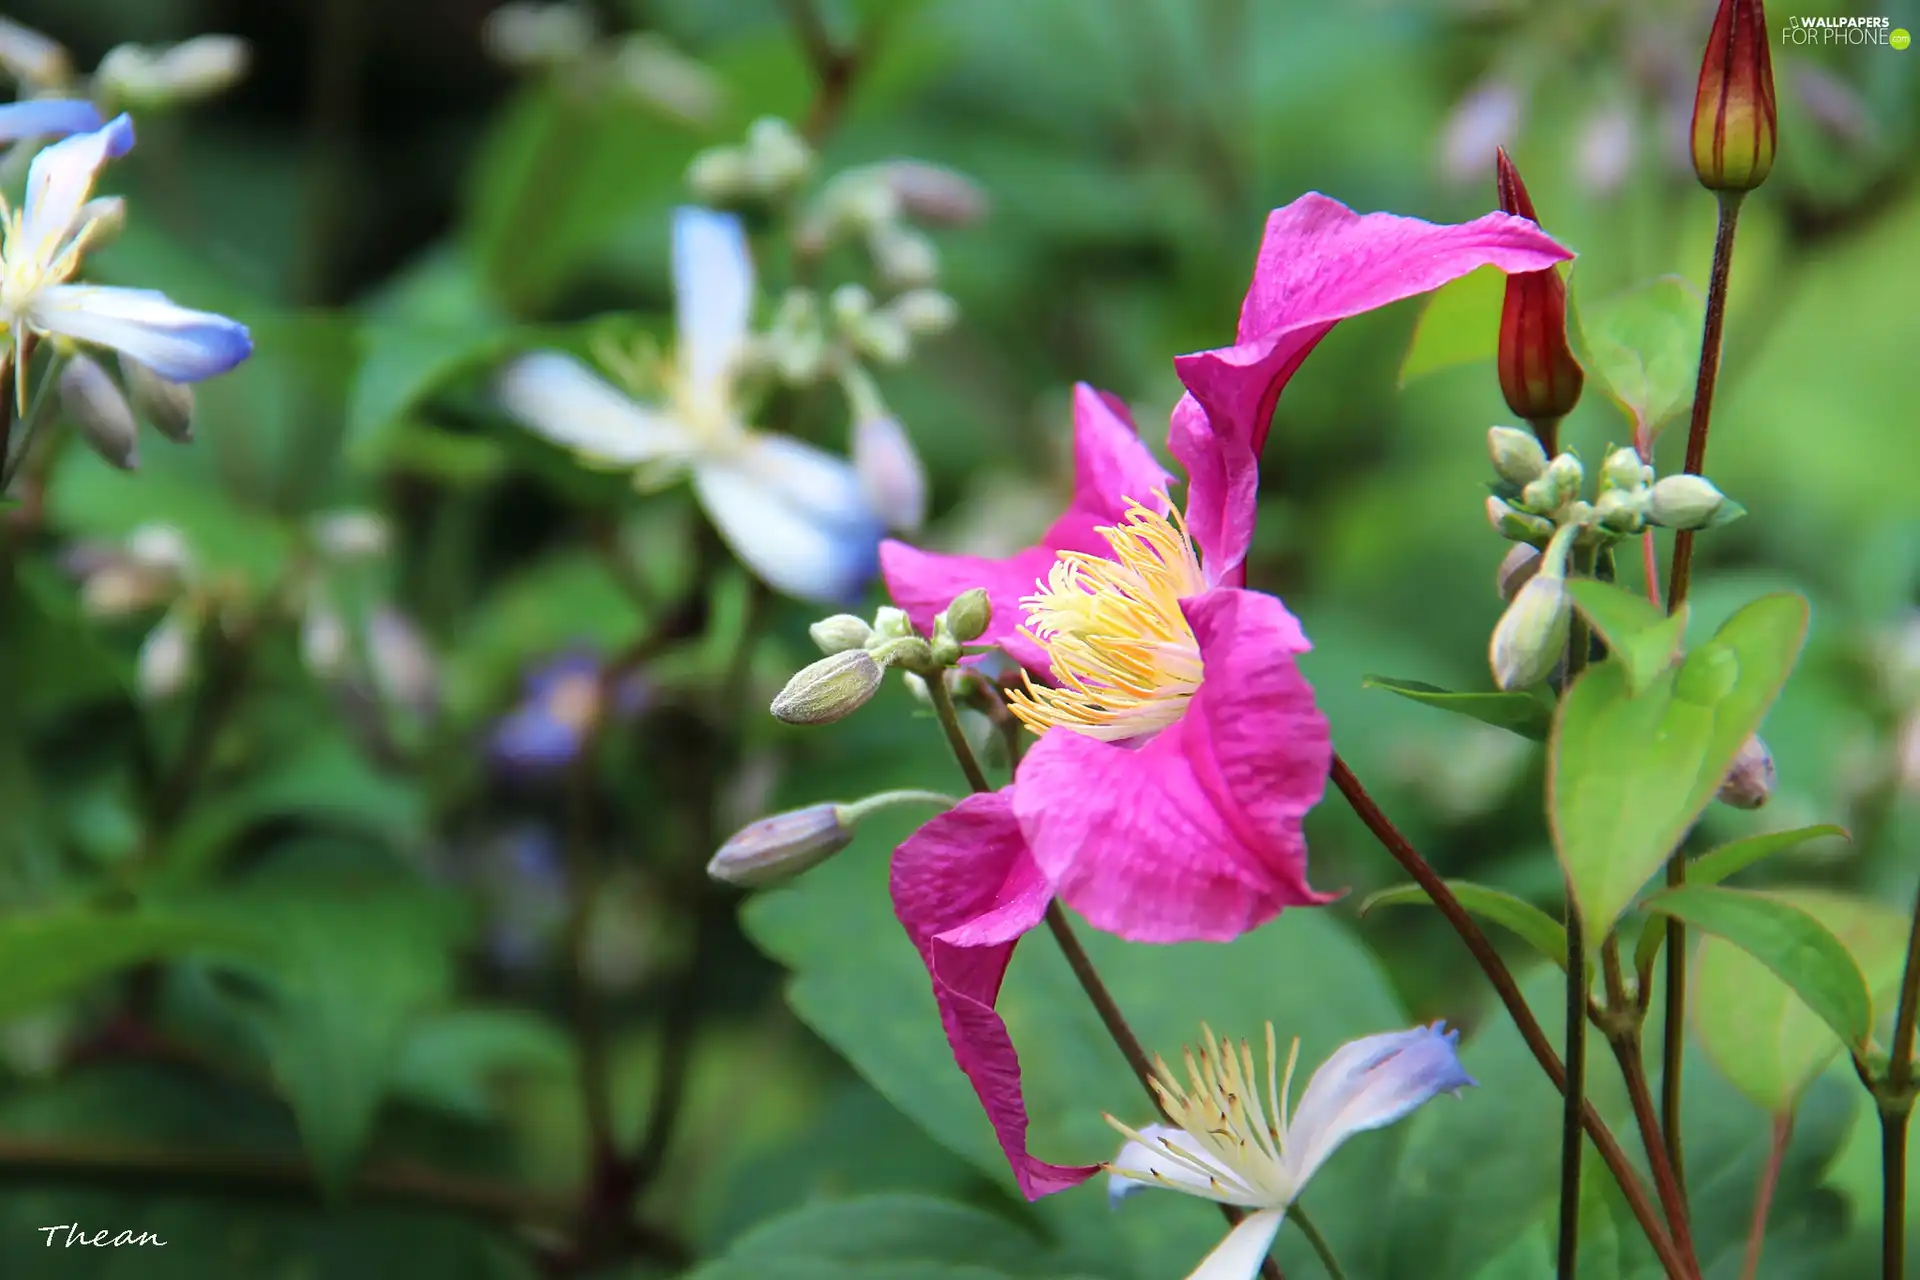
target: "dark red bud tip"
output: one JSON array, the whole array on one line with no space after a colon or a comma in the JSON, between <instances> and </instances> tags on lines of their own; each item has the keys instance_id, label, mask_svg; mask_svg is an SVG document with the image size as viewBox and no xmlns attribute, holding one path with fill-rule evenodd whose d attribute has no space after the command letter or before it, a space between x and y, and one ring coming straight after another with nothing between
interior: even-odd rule
<instances>
[{"instance_id":1,"label":"dark red bud tip","mask_svg":"<svg viewBox=\"0 0 1920 1280\"><path fill-rule=\"evenodd\" d=\"M1694 164L1700 181L1710 190L1743 192L1759 186L1770 172L1776 154L1777 115L1768 30L1762 0L1721 0L1706 47L1696 94L1691 139Z\"/></svg>"},{"instance_id":2,"label":"dark red bud tip","mask_svg":"<svg viewBox=\"0 0 1920 1280\"><path fill-rule=\"evenodd\" d=\"M1523 217L1538 224L1538 220L1528 192L1504 148L1498 148L1496 160L1497 173L1496 184L1499 210L1508 214Z\"/></svg>"}]
</instances>

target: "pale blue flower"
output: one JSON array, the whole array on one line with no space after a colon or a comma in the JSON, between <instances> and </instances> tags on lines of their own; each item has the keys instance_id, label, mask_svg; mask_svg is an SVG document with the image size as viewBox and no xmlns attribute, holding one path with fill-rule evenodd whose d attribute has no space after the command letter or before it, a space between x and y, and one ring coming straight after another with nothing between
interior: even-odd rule
<instances>
[{"instance_id":1,"label":"pale blue flower","mask_svg":"<svg viewBox=\"0 0 1920 1280\"><path fill-rule=\"evenodd\" d=\"M23 368L30 334L113 348L174 383L196 381L230 370L252 351L246 327L224 317L179 307L157 291L70 283L104 216L87 202L98 172L108 159L121 157L134 143L131 121L123 114L97 129L71 136L40 151L30 164L24 201L19 209L0 208L4 221L0 242L0 326L11 340L11 352L0 355ZM25 377L17 379L24 408ZM53 117L41 116L37 128Z\"/></svg>"},{"instance_id":2,"label":"pale blue flower","mask_svg":"<svg viewBox=\"0 0 1920 1280\"><path fill-rule=\"evenodd\" d=\"M743 420L734 383L747 347L755 281L744 230L732 216L691 207L675 211L673 252L678 350L659 403L640 404L567 355L545 351L524 356L504 370L497 389L505 409L521 422L597 466L633 470L653 479L665 471L686 471L703 508L735 555L760 578L782 592L810 601L840 603L856 597L875 574L883 525L862 480L849 461L788 436L752 430Z\"/></svg>"},{"instance_id":3,"label":"pale blue flower","mask_svg":"<svg viewBox=\"0 0 1920 1280\"><path fill-rule=\"evenodd\" d=\"M90 101L70 99L43 99L16 102L0 106L0 145L38 137L59 137L100 129L102 121L98 111Z\"/></svg>"},{"instance_id":4,"label":"pale blue flower","mask_svg":"<svg viewBox=\"0 0 1920 1280\"><path fill-rule=\"evenodd\" d=\"M1366 1037L1345 1044L1314 1072L1296 1107L1288 1110L1298 1049L1295 1041L1282 1079L1276 1085L1274 1028L1268 1026L1264 1102L1249 1046L1215 1039L1208 1028L1197 1060L1189 1054L1190 1084L1184 1088L1161 1061L1153 1085L1173 1123L1133 1130L1107 1117L1128 1140L1110 1165L1110 1197L1115 1203L1145 1186L1161 1186L1250 1211L1187 1280L1248 1280L1258 1272L1286 1213L1316 1171L1349 1136L1397 1122L1435 1096L1475 1084L1457 1061L1457 1033L1437 1024Z\"/></svg>"}]
</instances>

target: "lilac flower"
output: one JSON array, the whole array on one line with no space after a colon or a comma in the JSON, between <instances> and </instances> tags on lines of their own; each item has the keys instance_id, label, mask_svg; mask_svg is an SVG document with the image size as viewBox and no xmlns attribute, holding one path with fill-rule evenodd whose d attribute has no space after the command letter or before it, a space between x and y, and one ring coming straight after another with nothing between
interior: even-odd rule
<instances>
[{"instance_id":1,"label":"lilac flower","mask_svg":"<svg viewBox=\"0 0 1920 1280\"><path fill-rule=\"evenodd\" d=\"M600 712L602 662L591 653L575 649L527 673L522 701L495 725L489 745L493 761L506 773L535 778L564 768L573 761ZM638 675L622 681L614 696L613 714L625 718L639 713L647 702L648 690Z\"/></svg>"}]
</instances>

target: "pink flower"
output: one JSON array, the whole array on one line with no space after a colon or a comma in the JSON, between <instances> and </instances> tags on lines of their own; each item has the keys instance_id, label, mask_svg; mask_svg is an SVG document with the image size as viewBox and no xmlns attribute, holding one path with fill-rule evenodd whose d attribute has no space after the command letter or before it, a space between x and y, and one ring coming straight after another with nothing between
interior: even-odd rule
<instances>
[{"instance_id":1,"label":"pink flower","mask_svg":"<svg viewBox=\"0 0 1920 1280\"><path fill-rule=\"evenodd\" d=\"M1260 449L1279 388L1337 320L1434 287L1490 261L1508 270L1537 270L1567 255L1530 223L1498 214L1453 228L1385 215L1358 216L1324 197L1308 196L1271 216L1235 347L1176 361L1191 392L1175 414L1170 445L1190 471L1185 518L1172 511L1168 476L1141 442L1119 401L1083 385L1074 393L1076 477L1074 500L1037 546L1002 560L931 554L888 541L880 555L892 596L922 627L960 591L984 586L993 601L993 624L984 636L1044 681L1010 696L1012 712L1040 736L1004 791L975 797L929 823L896 851L891 878L896 911L928 968L955 1059L974 1084L1024 1193L1033 1198L1084 1180L1091 1168L1051 1165L1027 1154L1017 1055L994 1005L1012 948L1059 896L1099 928L1139 942L1229 941L1290 907L1328 901L1306 883L1302 819L1321 796L1331 760L1330 731L1294 658L1310 647L1298 622L1277 598L1240 588L1253 526Z\"/></svg>"}]
</instances>

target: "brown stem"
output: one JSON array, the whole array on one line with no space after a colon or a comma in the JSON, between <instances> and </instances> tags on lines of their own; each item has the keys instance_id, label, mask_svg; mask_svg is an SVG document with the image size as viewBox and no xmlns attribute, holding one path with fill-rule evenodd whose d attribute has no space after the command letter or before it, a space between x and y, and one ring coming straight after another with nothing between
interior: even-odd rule
<instances>
[{"instance_id":1,"label":"brown stem","mask_svg":"<svg viewBox=\"0 0 1920 1280\"><path fill-rule=\"evenodd\" d=\"M1757 1189L1741 1276L1743 1280L1755 1280L1762 1254L1767 1223L1776 1186L1793 1125L1792 1111L1785 1111L1773 1117L1771 1139L1768 1154Z\"/></svg>"},{"instance_id":2,"label":"brown stem","mask_svg":"<svg viewBox=\"0 0 1920 1280\"><path fill-rule=\"evenodd\" d=\"M1910 1105L1896 1108L1881 1106L1883 1191L1882 1280L1903 1280L1905 1273L1905 1249L1904 1228L1906 1192L1907 1138L1911 1109Z\"/></svg>"},{"instance_id":3,"label":"brown stem","mask_svg":"<svg viewBox=\"0 0 1920 1280\"><path fill-rule=\"evenodd\" d=\"M1440 876L1384 814L1338 753L1333 755L1331 778L1359 819L1426 894L1458 934L1487 977L1526 1044L1557 1090L1565 1091L1567 1081L1564 1067L1501 957ZM1671 1280L1690 1280L1696 1273L1660 1219L1627 1155L1590 1103L1583 1108L1583 1123L1588 1135L1618 1183L1631 1211Z\"/></svg>"},{"instance_id":4,"label":"brown stem","mask_svg":"<svg viewBox=\"0 0 1920 1280\"><path fill-rule=\"evenodd\" d=\"M817 146L836 126L849 98L866 51L864 46L851 50L840 49L835 43L814 0L787 0L786 7L816 81L816 90L803 130L804 136Z\"/></svg>"},{"instance_id":5,"label":"brown stem","mask_svg":"<svg viewBox=\"0 0 1920 1280\"><path fill-rule=\"evenodd\" d=\"M1685 1197L1668 1157L1644 1064L1641 1038L1637 1027L1626 1021L1621 1029L1610 1031L1607 1037L1621 1069L1652 1176L1677 1249L1690 1259L1695 1257Z\"/></svg>"}]
</instances>

